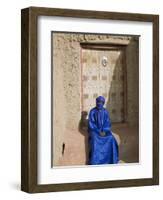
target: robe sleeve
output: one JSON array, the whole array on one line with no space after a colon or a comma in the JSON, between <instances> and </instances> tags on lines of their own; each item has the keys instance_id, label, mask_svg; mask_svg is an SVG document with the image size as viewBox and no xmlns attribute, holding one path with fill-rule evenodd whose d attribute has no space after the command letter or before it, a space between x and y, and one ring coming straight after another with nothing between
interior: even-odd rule
<instances>
[{"instance_id":1,"label":"robe sleeve","mask_svg":"<svg viewBox=\"0 0 163 200\"><path fill-rule=\"evenodd\" d=\"M99 133L99 129L97 128L94 116L94 113L92 109L89 114L88 123L88 131L92 131L98 133Z\"/></svg>"},{"instance_id":2,"label":"robe sleeve","mask_svg":"<svg viewBox=\"0 0 163 200\"><path fill-rule=\"evenodd\" d=\"M107 132L111 131L111 122L109 114L109 113L106 109L105 116L103 127L103 131L107 133Z\"/></svg>"}]
</instances>

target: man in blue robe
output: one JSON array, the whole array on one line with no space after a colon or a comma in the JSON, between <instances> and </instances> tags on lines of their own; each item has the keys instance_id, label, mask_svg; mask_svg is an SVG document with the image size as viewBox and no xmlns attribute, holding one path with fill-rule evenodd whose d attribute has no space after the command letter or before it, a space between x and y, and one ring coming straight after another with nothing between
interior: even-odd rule
<instances>
[{"instance_id":1,"label":"man in blue robe","mask_svg":"<svg viewBox=\"0 0 163 200\"><path fill-rule=\"evenodd\" d=\"M111 123L110 121L109 112L103 107L105 103L105 98L102 96L100 96L96 98L96 107L92 108L89 113L88 123L89 143L90 152L89 153L89 165L108 164L113 164L118 163L119 159L118 150L118 145L116 140L112 134L111 129Z\"/></svg>"}]
</instances>

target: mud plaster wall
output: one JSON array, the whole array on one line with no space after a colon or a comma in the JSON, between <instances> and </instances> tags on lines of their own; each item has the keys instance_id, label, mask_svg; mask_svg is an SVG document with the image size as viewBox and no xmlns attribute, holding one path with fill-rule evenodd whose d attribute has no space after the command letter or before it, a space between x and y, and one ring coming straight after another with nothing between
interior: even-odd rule
<instances>
[{"instance_id":1,"label":"mud plaster wall","mask_svg":"<svg viewBox=\"0 0 163 200\"><path fill-rule=\"evenodd\" d=\"M87 136L80 133L78 129L81 118L81 65L80 58L81 48L80 43L92 43L96 42L96 43L123 44L127 45L126 48L126 56L127 78L127 120L126 120L129 125L134 126L138 124L138 37L124 36L99 35L93 34L84 34L56 33L54 32L52 36L53 60L53 142L54 146L53 151L53 165L68 165L85 164L86 160L86 151L87 147L86 144Z\"/></svg>"}]
</instances>

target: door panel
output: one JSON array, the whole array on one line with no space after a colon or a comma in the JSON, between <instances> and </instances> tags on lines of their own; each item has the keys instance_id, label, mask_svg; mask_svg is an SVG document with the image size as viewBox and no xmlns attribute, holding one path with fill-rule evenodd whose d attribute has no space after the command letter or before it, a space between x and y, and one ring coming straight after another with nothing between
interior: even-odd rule
<instances>
[{"instance_id":1,"label":"door panel","mask_svg":"<svg viewBox=\"0 0 163 200\"><path fill-rule=\"evenodd\" d=\"M124 51L122 48L94 49L88 48L82 48L82 105L82 111L86 111L89 112L91 108L95 107L95 101L96 97L101 95L105 97L106 100L105 107L109 110L112 123L113 122L125 122L125 96L126 92L125 89L124 58L125 60Z\"/></svg>"}]
</instances>

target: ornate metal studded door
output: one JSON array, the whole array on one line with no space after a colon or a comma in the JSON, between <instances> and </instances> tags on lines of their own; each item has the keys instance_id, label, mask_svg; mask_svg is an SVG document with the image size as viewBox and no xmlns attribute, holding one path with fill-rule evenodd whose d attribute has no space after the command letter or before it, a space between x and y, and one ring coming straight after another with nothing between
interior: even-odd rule
<instances>
[{"instance_id":1,"label":"ornate metal studded door","mask_svg":"<svg viewBox=\"0 0 163 200\"><path fill-rule=\"evenodd\" d=\"M88 48L83 47L81 55L82 59L81 58L82 64L82 111L86 111L89 113L90 109L95 106L95 101L96 97L100 95L104 96L106 100L105 107L109 110L110 116L112 122L125 122L125 97L126 93L125 86L125 65L124 67L125 56L124 49L120 47L109 47L105 48L99 47Z\"/></svg>"}]
</instances>

